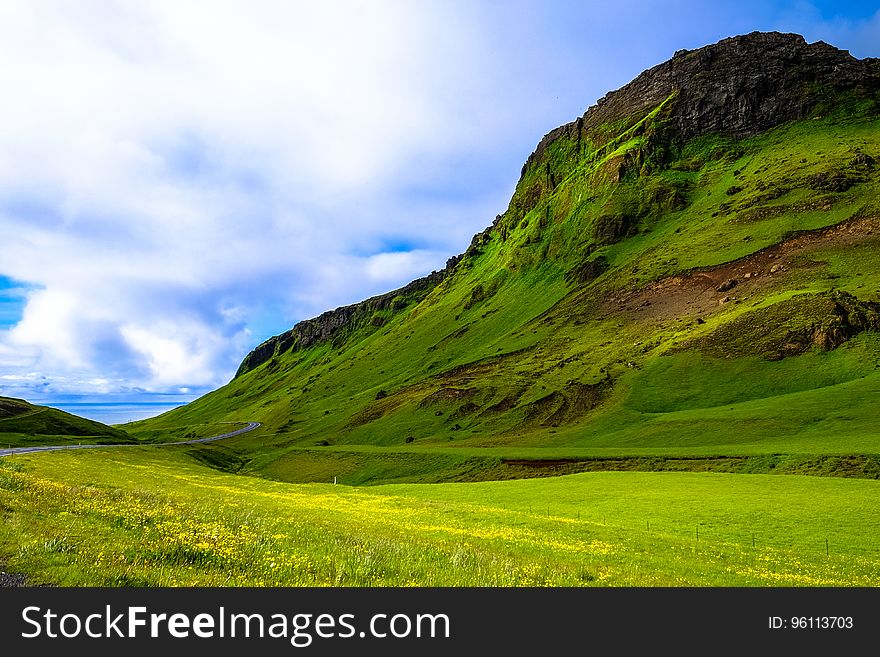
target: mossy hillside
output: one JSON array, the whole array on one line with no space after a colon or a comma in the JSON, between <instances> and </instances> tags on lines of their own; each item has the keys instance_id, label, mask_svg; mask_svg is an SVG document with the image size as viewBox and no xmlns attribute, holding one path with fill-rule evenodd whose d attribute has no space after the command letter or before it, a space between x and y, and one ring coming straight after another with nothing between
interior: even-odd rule
<instances>
[{"instance_id":1,"label":"mossy hillside","mask_svg":"<svg viewBox=\"0 0 880 657\"><path fill-rule=\"evenodd\" d=\"M700 353L688 352L655 358L628 383L629 393L624 404L627 408L647 413L660 413L697 408L707 408L831 387L873 375L880 366L880 336L875 333L862 336L834 351L824 352L816 350L800 356L770 361L760 356L734 358L714 357Z\"/></svg>"},{"instance_id":2,"label":"mossy hillside","mask_svg":"<svg viewBox=\"0 0 880 657\"><path fill-rule=\"evenodd\" d=\"M637 280L652 280L676 271L730 261L778 241L785 233L834 224L860 211L876 209L876 193L863 187L876 179L876 133L877 123L874 105L846 107L824 118L784 125L758 137L736 141L712 134L664 151L665 166L634 166L645 159L643 141L627 141L619 146L619 160L598 157L588 150L564 179L546 173L547 162L535 161L522 177L501 227L515 221L508 231L512 237L521 228L518 245L538 245L551 256L552 232L563 231L557 242L568 246L558 251L569 259L577 249L601 251L602 243L592 231L597 220L623 217L630 223L626 230L644 233L639 240L616 240L606 247L612 265L623 266L631 259L641 260ZM535 178L543 177L542 193L531 206L522 199L534 198ZM552 143L543 152L552 162L558 150L572 151ZM663 251L663 258L645 258L654 246ZM845 178L852 186L826 184L828 179ZM512 248L510 257L528 257ZM598 236L614 237L607 229Z\"/></svg>"},{"instance_id":3,"label":"mossy hillside","mask_svg":"<svg viewBox=\"0 0 880 657\"><path fill-rule=\"evenodd\" d=\"M0 419L5 419L30 413L34 411L35 407L31 404L23 400L5 397L0 397Z\"/></svg>"},{"instance_id":4,"label":"mossy hillside","mask_svg":"<svg viewBox=\"0 0 880 657\"><path fill-rule=\"evenodd\" d=\"M163 415L155 416L156 425L153 429L147 430L141 429L136 438L142 442L180 442L219 435L244 427L248 423L242 422L209 422L190 424L185 427L179 427L175 424L169 425L175 427L170 433L168 428L163 426ZM135 423L117 424L117 428L125 430Z\"/></svg>"},{"instance_id":5,"label":"mossy hillside","mask_svg":"<svg viewBox=\"0 0 880 657\"><path fill-rule=\"evenodd\" d=\"M555 477L584 472L722 472L734 474L804 475L861 479L880 479L880 454L744 454L720 456L711 454L613 455L575 455L572 450L553 450L543 447L539 456L532 454L518 459L512 452L500 457L497 448L491 453L470 454L470 449L435 449L430 452L381 449L368 450L323 449L291 450L259 472L262 477L295 483L336 483L354 486L410 483L427 484L449 482L498 481ZM225 471L246 472L219 468Z\"/></svg>"},{"instance_id":6,"label":"mossy hillside","mask_svg":"<svg viewBox=\"0 0 880 657\"><path fill-rule=\"evenodd\" d=\"M742 141L710 134L654 153L664 117L660 107L625 127L613 150L561 138L527 166L510 206L492 228L479 236L451 273L425 297L340 340L285 352L213 393L162 418L133 425L132 431L158 436L163 431L211 421L252 419L265 423L260 431L231 441L263 468L293 447L365 444L396 446L532 445L637 449L643 438L647 445L685 446L771 444L775 438L796 446L798 439L823 452L815 433L789 413L761 422L798 393L821 414L826 381L847 379L849 369L812 381L816 345L781 361L801 387L796 393L758 385L764 406L737 408L735 421L711 411L733 382L751 367L748 353L724 353L724 334L751 311L772 308L779 326L810 314L810 305L785 306L786 299L841 290L855 294L857 304L876 300L880 273L876 237L866 233L846 245L830 240L786 260L783 273L763 277L744 294L735 289L733 303L661 317L641 317L614 310L606 301L616 294L637 291L662 279L748 258L800 234L876 215L880 124L870 103L783 126ZM709 343L722 345L713 356L734 356L729 367L708 368L717 379L687 392L692 415L676 419L670 415L634 419L624 400L636 377L669 352L699 363ZM858 422L835 425L844 444L873 445ZM862 418L858 396L843 403ZM624 132L638 123L640 135Z\"/></svg>"},{"instance_id":7,"label":"mossy hillside","mask_svg":"<svg viewBox=\"0 0 880 657\"><path fill-rule=\"evenodd\" d=\"M860 333L880 330L880 304L873 302L862 302L848 293L837 291L831 293L799 294L782 301L746 312L727 322L710 334L693 341L702 352L719 357L732 358L755 355L778 361L788 355L802 353L814 347L830 350Z\"/></svg>"},{"instance_id":8,"label":"mossy hillside","mask_svg":"<svg viewBox=\"0 0 880 657\"><path fill-rule=\"evenodd\" d=\"M133 438L124 431L53 408L35 405L14 398L0 397L0 447L17 447L52 444L100 443L105 444L133 442Z\"/></svg>"},{"instance_id":9,"label":"mossy hillside","mask_svg":"<svg viewBox=\"0 0 880 657\"><path fill-rule=\"evenodd\" d=\"M600 447L613 446L618 450L648 447L695 450L700 447L706 452L721 454L752 453L760 451L767 453L855 454L878 453L873 404L880 377L876 373L831 386L716 406L685 409L660 413L647 413L619 407L597 416L588 424L559 438L570 443Z\"/></svg>"}]
</instances>

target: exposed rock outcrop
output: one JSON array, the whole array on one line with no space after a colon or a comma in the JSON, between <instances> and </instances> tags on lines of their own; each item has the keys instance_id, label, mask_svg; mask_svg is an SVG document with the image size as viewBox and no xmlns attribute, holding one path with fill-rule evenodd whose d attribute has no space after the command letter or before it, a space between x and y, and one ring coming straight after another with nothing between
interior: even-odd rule
<instances>
[{"instance_id":1,"label":"exposed rock outcrop","mask_svg":"<svg viewBox=\"0 0 880 657\"><path fill-rule=\"evenodd\" d=\"M304 349L319 343L332 341L360 328L369 326L374 329L383 325L385 321L377 321L374 313L382 311L397 312L424 298L432 290L453 270L461 257L450 259L443 270L433 272L427 276L413 281L399 289L373 297L361 302L328 311L315 318L301 321L288 331L263 342L247 355L236 372L236 377L254 369L277 355L293 350Z\"/></svg>"},{"instance_id":2,"label":"exposed rock outcrop","mask_svg":"<svg viewBox=\"0 0 880 657\"><path fill-rule=\"evenodd\" d=\"M588 138L599 126L642 116L675 93L666 118L675 137L684 140L710 133L720 133L735 137L753 136L785 122L807 117L828 94L847 91L876 92L880 85L880 59L855 59L847 52L820 41L809 45L801 35L754 32L750 34L729 38L695 50L680 50L669 60L645 71L625 86L604 96L581 117L548 133L541 141L524 166L523 173L540 160L547 145L562 136L577 141Z\"/></svg>"},{"instance_id":3,"label":"exposed rock outcrop","mask_svg":"<svg viewBox=\"0 0 880 657\"><path fill-rule=\"evenodd\" d=\"M832 350L862 332L880 330L880 303L862 300L844 291L802 294L773 305L745 313L688 346L695 346L708 355L724 358L758 355L772 361L803 353L815 347L825 351Z\"/></svg>"}]
</instances>

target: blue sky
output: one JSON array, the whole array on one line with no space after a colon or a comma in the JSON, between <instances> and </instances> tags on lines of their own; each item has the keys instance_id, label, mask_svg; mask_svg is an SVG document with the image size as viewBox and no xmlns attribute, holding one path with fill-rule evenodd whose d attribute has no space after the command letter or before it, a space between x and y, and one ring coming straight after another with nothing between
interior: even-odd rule
<instances>
[{"instance_id":1,"label":"blue sky","mask_svg":"<svg viewBox=\"0 0 880 657\"><path fill-rule=\"evenodd\" d=\"M21 318L26 301L27 289L18 282L1 275L0 276L0 330L7 330L16 324Z\"/></svg>"},{"instance_id":2,"label":"blue sky","mask_svg":"<svg viewBox=\"0 0 880 657\"><path fill-rule=\"evenodd\" d=\"M392 289L442 266L505 209L524 161L544 134L582 114L597 99L683 48L694 48L755 29L793 32L849 50L857 57L880 56L880 7L875 2L629 2L518 1L370 2L54 2L35 0L0 4L0 77L5 99L0 108L0 394L47 402L72 396L187 399L226 383L248 350L303 318Z\"/></svg>"}]
</instances>

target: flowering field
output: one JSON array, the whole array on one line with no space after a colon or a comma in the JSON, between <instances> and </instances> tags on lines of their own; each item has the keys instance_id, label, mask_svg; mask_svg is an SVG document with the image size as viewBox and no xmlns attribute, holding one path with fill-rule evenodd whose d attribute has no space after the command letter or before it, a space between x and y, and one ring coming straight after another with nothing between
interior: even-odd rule
<instances>
[{"instance_id":1,"label":"flowering field","mask_svg":"<svg viewBox=\"0 0 880 657\"><path fill-rule=\"evenodd\" d=\"M32 584L108 586L710 586L875 586L880 584L880 481L816 477L687 473L600 472L545 479L463 484L411 484L357 488L320 484L286 484L257 478L223 474L194 463L182 451L130 448L84 452L55 452L0 460L0 563L9 571L24 573Z\"/></svg>"}]
</instances>

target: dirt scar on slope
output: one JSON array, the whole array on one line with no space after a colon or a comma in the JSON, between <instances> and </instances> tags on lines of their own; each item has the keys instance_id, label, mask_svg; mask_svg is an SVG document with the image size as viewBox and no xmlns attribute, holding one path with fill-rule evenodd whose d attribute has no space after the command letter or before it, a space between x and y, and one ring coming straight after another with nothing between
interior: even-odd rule
<instances>
[{"instance_id":1,"label":"dirt scar on slope","mask_svg":"<svg viewBox=\"0 0 880 657\"><path fill-rule=\"evenodd\" d=\"M606 313L614 314L622 313L634 320L664 320L709 314L727 303L748 300L755 292L773 289L794 272L820 267L825 263L809 259L809 253L832 246L848 246L873 243L880 248L880 218L873 217L848 220L834 226L799 233L779 243L760 250L748 256L720 265L692 270L656 281L636 290L624 290L611 295L604 300L599 308ZM725 283L735 279L735 285L727 289Z\"/></svg>"}]
</instances>

